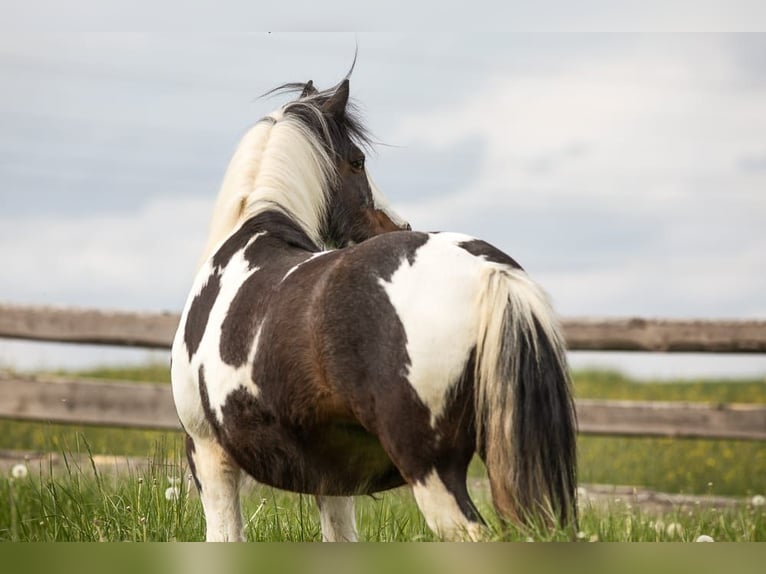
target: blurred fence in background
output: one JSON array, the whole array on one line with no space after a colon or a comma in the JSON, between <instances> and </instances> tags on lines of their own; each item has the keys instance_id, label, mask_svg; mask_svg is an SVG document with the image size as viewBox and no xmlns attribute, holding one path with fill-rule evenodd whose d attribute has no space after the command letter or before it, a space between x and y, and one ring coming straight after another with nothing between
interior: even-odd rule
<instances>
[{"instance_id":1,"label":"blurred fence in background","mask_svg":"<svg viewBox=\"0 0 766 574\"><path fill-rule=\"evenodd\" d=\"M26 375L0 372L0 418L146 429L180 429L175 412L169 384L143 383ZM579 433L600 435L686 437L766 440L766 405L641 401L616 401L581 399L577 402ZM729 353L766 353L766 321L695 320L629 319L566 319L562 321L569 350ZM33 341L169 349L179 320L178 313L140 313L27 306L0 304L0 337Z\"/></svg>"}]
</instances>

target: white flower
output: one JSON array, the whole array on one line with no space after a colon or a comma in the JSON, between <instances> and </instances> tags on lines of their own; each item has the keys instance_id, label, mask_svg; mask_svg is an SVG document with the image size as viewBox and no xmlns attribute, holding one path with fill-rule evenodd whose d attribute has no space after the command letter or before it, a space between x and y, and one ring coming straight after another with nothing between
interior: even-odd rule
<instances>
[{"instance_id":1,"label":"white flower","mask_svg":"<svg viewBox=\"0 0 766 574\"><path fill-rule=\"evenodd\" d=\"M666 530L666 534L670 537L681 536L683 533L683 526L679 523L674 522L667 525Z\"/></svg>"},{"instance_id":2,"label":"white flower","mask_svg":"<svg viewBox=\"0 0 766 574\"><path fill-rule=\"evenodd\" d=\"M173 486L169 487L165 490L165 498L168 500L176 500L179 498L180 492L178 487Z\"/></svg>"},{"instance_id":3,"label":"white flower","mask_svg":"<svg viewBox=\"0 0 766 574\"><path fill-rule=\"evenodd\" d=\"M13 466L11 470L11 476L16 479L22 479L28 476L28 469L26 465L22 463L20 463Z\"/></svg>"},{"instance_id":4,"label":"white flower","mask_svg":"<svg viewBox=\"0 0 766 574\"><path fill-rule=\"evenodd\" d=\"M751 500L751 504L754 506L764 506L765 503L766 505L766 497L763 497L765 496L758 494L760 495L754 495Z\"/></svg>"},{"instance_id":5,"label":"white flower","mask_svg":"<svg viewBox=\"0 0 766 574\"><path fill-rule=\"evenodd\" d=\"M714 539L708 535L701 535L697 537L696 542L714 542Z\"/></svg>"},{"instance_id":6,"label":"white flower","mask_svg":"<svg viewBox=\"0 0 766 574\"><path fill-rule=\"evenodd\" d=\"M176 486L180 484L182 479L180 477L168 476L168 481L171 486Z\"/></svg>"}]
</instances>

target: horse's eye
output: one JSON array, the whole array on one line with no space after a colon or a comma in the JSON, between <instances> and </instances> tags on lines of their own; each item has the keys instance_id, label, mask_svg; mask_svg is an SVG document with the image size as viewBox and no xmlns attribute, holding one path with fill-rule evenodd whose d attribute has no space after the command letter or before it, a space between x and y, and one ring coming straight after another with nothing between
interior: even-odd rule
<instances>
[{"instance_id":1,"label":"horse's eye","mask_svg":"<svg viewBox=\"0 0 766 574\"><path fill-rule=\"evenodd\" d=\"M360 171L364 169L365 162L364 158L363 158L350 162L350 164L354 170Z\"/></svg>"}]
</instances>

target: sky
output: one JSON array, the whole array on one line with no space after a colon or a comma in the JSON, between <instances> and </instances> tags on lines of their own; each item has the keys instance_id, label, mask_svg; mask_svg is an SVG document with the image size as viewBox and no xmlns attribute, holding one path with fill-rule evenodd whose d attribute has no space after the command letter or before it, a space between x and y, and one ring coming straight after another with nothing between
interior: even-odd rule
<instances>
[{"instance_id":1,"label":"sky","mask_svg":"<svg viewBox=\"0 0 766 574\"><path fill-rule=\"evenodd\" d=\"M415 229L460 231L486 239L513 256L546 290L563 317L766 318L766 34L377 33L171 33L160 31L139 33L5 33L0 42L0 302L178 312L185 300L206 235L212 204L227 163L240 137L256 121L285 100L258 97L280 83L313 80L321 89L344 77L359 46L350 89L378 143L366 165L380 188ZM766 375L765 357L574 353L574 365L604 364L642 375ZM69 366L165 358L165 354L0 341L0 364L22 368Z\"/></svg>"}]
</instances>

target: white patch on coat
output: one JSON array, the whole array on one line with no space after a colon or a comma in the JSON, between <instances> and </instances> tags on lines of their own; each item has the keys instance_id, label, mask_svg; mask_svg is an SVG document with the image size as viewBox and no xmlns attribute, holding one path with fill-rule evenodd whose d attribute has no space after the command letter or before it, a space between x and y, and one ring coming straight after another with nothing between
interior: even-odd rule
<instances>
[{"instance_id":1,"label":"white patch on coat","mask_svg":"<svg viewBox=\"0 0 766 574\"><path fill-rule=\"evenodd\" d=\"M210 430L201 405L197 380L197 373L193 371L189 356L189 351L185 341L185 326L192 303L207 282L212 272L212 264L209 258L202 265L196 276L182 313L171 350L171 383L173 398L179 418L185 429L189 432Z\"/></svg>"},{"instance_id":2,"label":"white patch on coat","mask_svg":"<svg viewBox=\"0 0 766 574\"><path fill-rule=\"evenodd\" d=\"M460 509L455 497L444 484L435 469L428 474L424 480L413 485L413 493L417 503L430 529L438 535L451 540L462 540L467 539L476 541L481 538L482 528L479 523L468 519Z\"/></svg>"},{"instance_id":3,"label":"white patch on coat","mask_svg":"<svg viewBox=\"0 0 766 574\"><path fill-rule=\"evenodd\" d=\"M247 363L239 367L234 367L223 362L220 353L221 326L228 313L232 301L245 281L260 269L256 267L251 269L244 255L246 248L267 233L263 232L252 237L244 248L234 254L224 269L220 270L220 289L209 315L205 331L196 352L189 361L184 332L188 313L193 301L207 282L213 269L211 261L205 262L197 276L183 312L173 345L171 375L174 400L179 417L187 432L209 436L211 431L205 417L199 394L199 370L202 365L209 402L218 422L222 422L222 407L230 394L240 388L244 388L254 396L258 396L259 389L251 378L251 365L258 348L260 327L249 351Z\"/></svg>"},{"instance_id":4,"label":"white patch on coat","mask_svg":"<svg viewBox=\"0 0 766 574\"><path fill-rule=\"evenodd\" d=\"M476 343L478 330L477 312L479 285L483 269L487 262L472 255L456 244L473 239L461 234L444 233L431 235L426 243L418 249L412 264L405 258L389 281L380 280L406 332L407 350L411 363L406 374L408 380L424 404L430 409L432 426L443 412L450 388L460 379L472 349Z\"/></svg>"}]
</instances>

